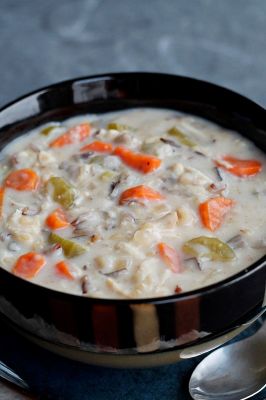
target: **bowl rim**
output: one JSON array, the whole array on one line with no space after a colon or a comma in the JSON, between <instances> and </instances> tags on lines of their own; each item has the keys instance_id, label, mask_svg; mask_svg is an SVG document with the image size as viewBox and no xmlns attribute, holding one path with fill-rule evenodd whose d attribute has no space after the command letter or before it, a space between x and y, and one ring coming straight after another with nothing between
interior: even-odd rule
<instances>
[{"instance_id":1,"label":"bowl rim","mask_svg":"<svg viewBox=\"0 0 266 400\"><path fill-rule=\"evenodd\" d=\"M61 297L71 299L75 301L83 299L82 301L105 304L123 304L127 305L136 304L161 304L194 298L194 297L208 295L215 291L223 289L226 286L232 285L246 278L257 270L261 269L266 266L266 254L244 269L224 279L209 285L193 290L171 295L156 297L124 299L118 298L102 298L85 296L82 294L77 294L65 292L50 288L16 276L4 268L0 267L0 274L8 274L8 276L19 284L27 286L34 289L42 290L43 293L52 294ZM98 74L73 78L61 81L48 85L42 87L22 95L15 99L0 107L0 114L9 108L32 96L37 95L50 90L55 90L70 85L81 82L106 81L110 81L121 78L133 79L140 77L168 78L169 79L181 79L188 82L202 84L207 86L212 89L222 91L239 99L247 103L252 107L256 108L258 112L266 114L266 110L259 104L245 96L223 86L199 79L188 76L156 72L140 71L133 71L131 72L115 72ZM5 127L4 125L1 130Z\"/></svg>"}]
</instances>

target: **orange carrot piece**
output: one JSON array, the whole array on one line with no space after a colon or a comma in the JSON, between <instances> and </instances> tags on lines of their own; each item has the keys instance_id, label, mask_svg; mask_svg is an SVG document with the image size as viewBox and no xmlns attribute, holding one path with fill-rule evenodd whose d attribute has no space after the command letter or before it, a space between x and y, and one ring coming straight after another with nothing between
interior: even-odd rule
<instances>
[{"instance_id":1,"label":"orange carrot piece","mask_svg":"<svg viewBox=\"0 0 266 400\"><path fill-rule=\"evenodd\" d=\"M55 266L56 269L58 273L68 279L73 280L74 278L74 277L71 272L70 273L69 266L63 261L59 261Z\"/></svg>"},{"instance_id":2,"label":"orange carrot piece","mask_svg":"<svg viewBox=\"0 0 266 400\"><path fill-rule=\"evenodd\" d=\"M5 188L4 187L0 187L0 217L2 216L3 206L4 200L4 196Z\"/></svg>"},{"instance_id":3,"label":"orange carrot piece","mask_svg":"<svg viewBox=\"0 0 266 400\"><path fill-rule=\"evenodd\" d=\"M202 223L208 230L214 231L218 229L221 225L225 216L229 211L235 203L232 199L221 197L212 198L207 200L199 205L199 212Z\"/></svg>"},{"instance_id":4,"label":"orange carrot piece","mask_svg":"<svg viewBox=\"0 0 266 400\"><path fill-rule=\"evenodd\" d=\"M145 174L150 173L159 168L161 164L161 160L151 155L136 153L127 148L118 146L114 150L113 154L117 156L128 166L136 170Z\"/></svg>"},{"instance_id":5,"label":"orange carrot piece","mask_svg":"<svg viewBox=\"0 0 266 400\"><path fill-rule=\"evenodd\" d=\"M142 203L146 201L154 201L163 200L165 197L158 192L147 186L143 185L138 185L140 186L133 187L126 190L120 195L119 204L121 205L131 201L136 201Z\"/></svg>"},{"instance_id":6,"label":"orange carrot piece","mask_svg":"<svg viewBox=\"0 0 266 400\"><path fill-rule=\"evenodd\" d=\"M262 165L259 161L252 159L239 159L228 155L223 157L224 161L230 165L223 164L223 162L215 161L216 165L222 168L230 173L239 177L244 177L253 176L259 173L262 169Z\"/></svg>"},{"instance_id":7,"label":"orange carrot piece","mask_svg":"<svg viewBox=\"0 0 266 400\"><path fill-rule=\"evenodd\" d=\"M89 151L105 153L109 153L113 151L113 145L110 143L103 142L99 141L95 141L91 143L86 145L79 150L82 151Z\"/></svg>"},{"instance_id":8,"label":"orange carrot piece","mask_svg":"<svg viewBox=\"0 0 266 400\"><path fill-rule=\"evenodd\" d=\"M178 252L174 249L166 244L162 242L157 244L157 249L158 251L160 256L164 262L173 272L178 273L182 272L182 267L180 258Z\"/></svg>"},{"instance_id":9,"label":"orange carrot piece","mask_svg":"<svg viewBox=\"0 0 266 400\"><path fill-rule=\"evenodd\" d=\"M7 177L5 181L5 186L19 191L34 191L38 186L39 182L39 178L38 176L33 170L29 169L19 169L21 170L16 170L10 173Z\"/></svg>"},{"instance_id":10,"label":"orange carrot piece","mask_svg":"<svg viewBox=\"0 0 266 400\"><path fill-rule=\"evenodd\" d=\"M44 266L46 263L46 258L42 255L34 252L30 252L20 256L17 260L14 266L12 271L14 274L23 278L31 278L35 277Z\"/></svg>"},{"instance_id":11,"label":"orange carrot piece","mask_svg":"<svg viewBox=\"0 0 266 400\"><path fill-rule=\"evenodd\" d=\"M69 223L66 216L64 212L61 208L58 208L52 212L46 219L46 223L48 227L54 230L64 228L68 226L69 224Z\"/></svg>"},{"instance_id":12,"label":"orange carrot piece","mask_svg":"<svg viewBox=\"0 0 266 400\"><path fill-rule=\"evenodd\" d=\"M91 131L91 127L89 123L81 123L71 128L66 132L54 140L49 144L49 146L55 148L53 147L59 148L69 144L78 143L83 141L89 136Z\"/></svg>"}]
</instances>

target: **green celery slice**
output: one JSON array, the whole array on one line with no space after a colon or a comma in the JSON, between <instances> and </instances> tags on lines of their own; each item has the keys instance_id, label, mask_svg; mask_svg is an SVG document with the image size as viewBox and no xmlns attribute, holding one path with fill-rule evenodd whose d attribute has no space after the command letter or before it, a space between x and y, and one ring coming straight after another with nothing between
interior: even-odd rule
<instances>
[{"instance_id":1,"label":"green celery slice","mask_svg":"<svg viewBox=\"0 0 266 400\"><path fill-rule=\"evenodd\" d=\"M213 261L229 261L235 258L235 254L231 247L227 244L221 241L220 239L211 237L203 236L198 237L188 241L184 244L183 249L184 253L195 257L199 256L206 257ZM200 246L205 247L208 251L202 254L199 254L198 247Z\"/></svg>"},{"instance_id":2,"label":"green celery slice","mask_svg":"<svg viewBox=\"0 0 266 400\"><path fill-rule=\"evenodd\" d=\"M196 145L196 143L195 143L189 139L187 137L185 134L175 127L169 129L167 133L172 136L178 139L179 142L184 145L188 147L195 147Z\"/></svg>"},{"instance_id":3,"label":"green celery slice","mask_svg":"<svg viewBox=\"0 0 266 400\"><path fill-rule=\"evenodd\" d=\"M64 254L67 258L71 258L82 254L87 251L84 247L70 240L66 239L63 238L52 232L51 232L48 238L49 243L54 244L58 244L62 247Z\"/></svg>"},{"instance_id":4,"label":"green celery slice","mask_svg":"<svg viewBox=\"0 0 266 400\"><path fill-rule=\"evenodd\" d=\"M50 125L46 127L43 128L40 132L41 135L48 136L52 131L53 130L59 126L59 124L53 124L55 125Z\"/></svg>"},{"instance_id":5,"label":"green celery slice","mask_svg":"<svg viewBox=\"0 0 266 400\"><path fill-rule=\"evenodd\" d=\"M53 186L53 200L57 202L63 206L63 207L68 208L73 204L74 200L74 191L71 185L66 182L63 178L59 177L51 177L48 182Z\"/></svg>"},{"instance_id":6,"label":"green celery slice","mask_svg":"<svg viewBox=\"0 0 266 400\"><path fill-rule=\"evenodd\" d=\"M110 122L109 124L108 122L107 129L112 130L110 129L115 130L122 132L121 131L129 130L128 129L130 128L127 125L121 124L114 122Z\"/></svg>"}]
</instances>

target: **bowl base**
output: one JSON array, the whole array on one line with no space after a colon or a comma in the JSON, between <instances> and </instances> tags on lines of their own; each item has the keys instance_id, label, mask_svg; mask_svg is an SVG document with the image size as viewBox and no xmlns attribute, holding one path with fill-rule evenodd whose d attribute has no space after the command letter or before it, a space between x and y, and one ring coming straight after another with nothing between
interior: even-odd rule
<instances>
[{"instance_id":1,"label":"bowl base","mask_svg":"<svg viewBox=\"0 0 266 400\"><path fill-rule=\"evenodd\" d=\"M69 359L87 364L105 367L116 368L148 368L172 364L182 360L198 356L215 349L229 341L251 325L260 315L259 315L247 323L243 324L227 333L201 344L188 347L181 349L167 351L159 353L130 355L94 353L71 347L60 344L53 343L27 332L12 324L12 328L18 333L35 344L53 353Z\"/></svg>"}]
</instances>

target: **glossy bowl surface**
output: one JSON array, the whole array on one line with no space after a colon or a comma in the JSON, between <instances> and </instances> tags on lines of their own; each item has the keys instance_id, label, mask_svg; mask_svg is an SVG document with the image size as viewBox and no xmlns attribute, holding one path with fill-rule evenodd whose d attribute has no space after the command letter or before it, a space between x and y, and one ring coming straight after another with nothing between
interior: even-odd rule
<instances>
[{"instance_id":1,"label":"glossy bowl surface","mask_svg":"<svg viewBox=\"0 0 266 400\"><path fill-rule=\"evenodd\" d=\"M136 360L141 357L153 355L159 360L167 352L180 351L189 347L203 345L232 332L260 312L265 305L266 255L250 267L223 281L201 289L162 298L127 300L114 300L90 298L59 292L33 284L17 277L0 268L0 312L2 316L25 334L45 343L75 352L112 357L111 365L115 365L117 357L129 356ZM266 111L258 105L244 97L224 88L206 82L179 76L151 73L121 73L79 78L47 87L19 99L0 110L0 146L2 147L14 138L39 125L52 120L63 120L76 114L91 113L98 113L135 107L156 107L169 108L201 116L225 127L239 132L250 139L266 153Z\"/></svg>"}]
</instances>

